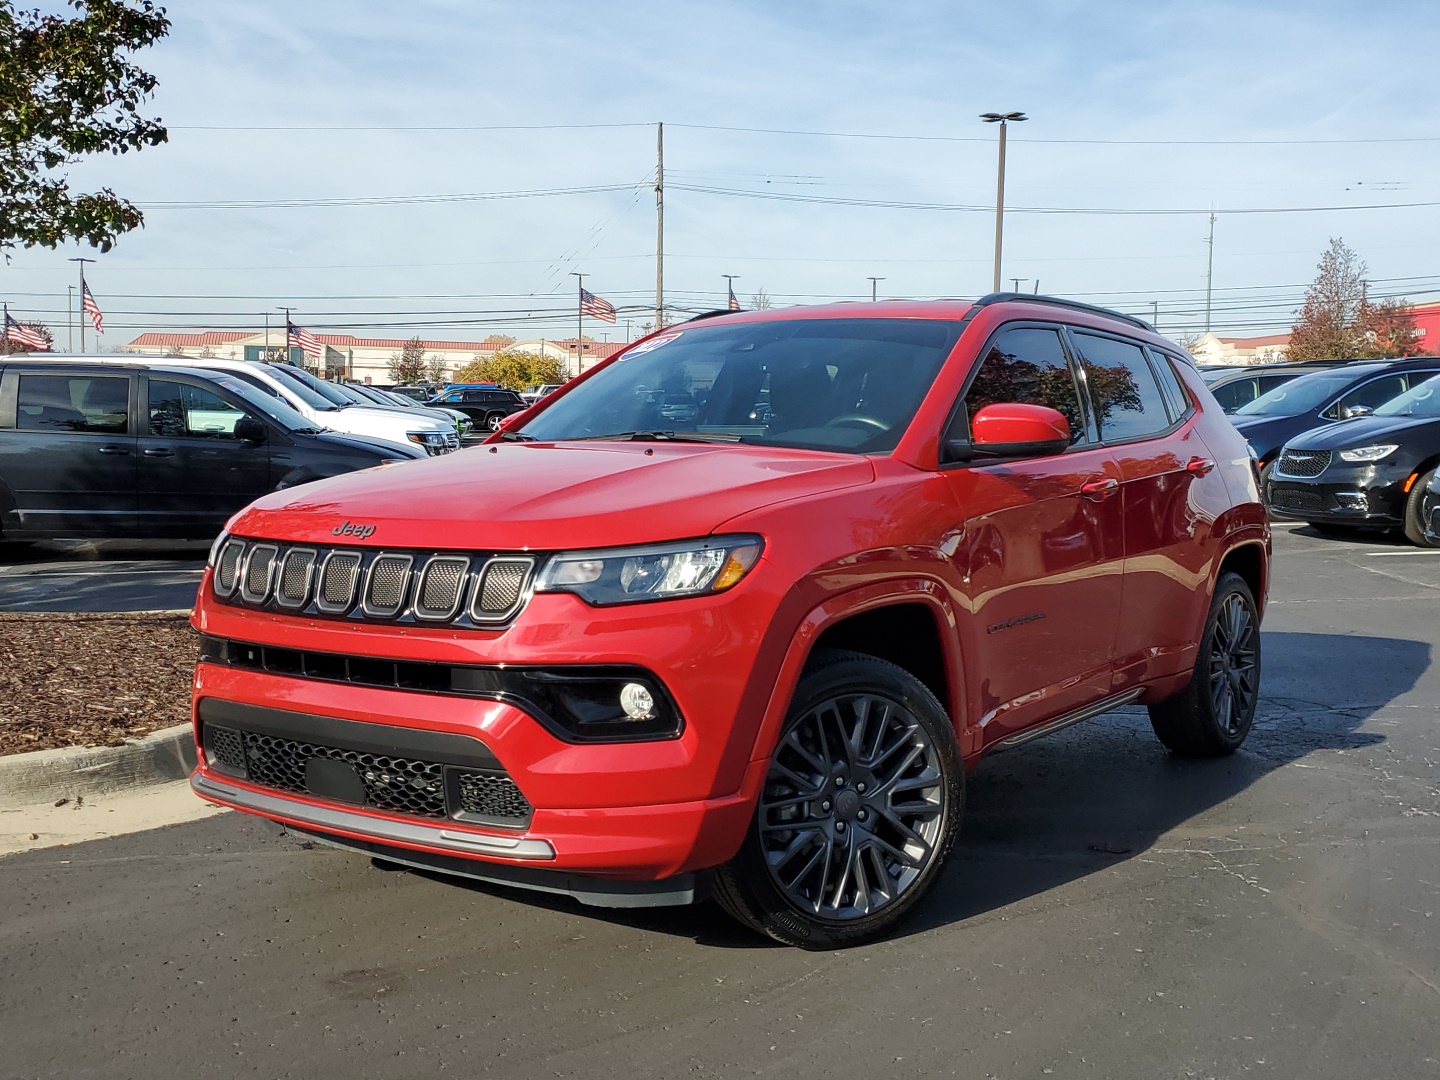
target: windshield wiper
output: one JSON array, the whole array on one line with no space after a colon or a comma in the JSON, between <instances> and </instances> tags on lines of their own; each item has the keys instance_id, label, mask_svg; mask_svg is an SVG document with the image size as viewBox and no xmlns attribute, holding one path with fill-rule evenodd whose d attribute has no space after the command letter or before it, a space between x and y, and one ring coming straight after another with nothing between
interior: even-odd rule
<instances>
[{"instance_id":1,"label":"windshield wiper","mask_svg":"<svg viewBox=\"0 0 1440 1080\"><path fill-rule=\"evenodd\" d=\"M531 442L538 441L536 437L516 431L511 431L507 430L501 432L501 441Z\"/></svg>"},{"instance_id":2,"label":"windshield wiper","mask_svg":"<svg viewBox=\"0 0 1440 1080\"><path fill-rule=\"evenodd\" d=\"M717 434L709 434L693 432L679 432L671 430L637 430L633 431L579 437L572 441L667 441L709 443L734 443L739 441L739 435Z\"/></svg>"}]
</instances>

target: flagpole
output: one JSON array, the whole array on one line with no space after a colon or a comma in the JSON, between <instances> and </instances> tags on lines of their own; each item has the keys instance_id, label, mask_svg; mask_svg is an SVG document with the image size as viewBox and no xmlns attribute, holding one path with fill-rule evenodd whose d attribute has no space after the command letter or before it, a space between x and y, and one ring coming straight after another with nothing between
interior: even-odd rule
<instances>
[{"instance_id":1,"label":"flagpole","mask_svg":"<svg viewBox=\"0 0 1440 1080\"><path fill-rule=\"evenodd\" d=\"M577 327L576 350L576 366L575 373L577 377L582 371L583 311L583 277L589 275L572 271L572 276L577 276Z\"/></svg>"},{"instance_id":2,"label":"flagpole","mask_svg":"<svg viewBox=\"0 0 1440 1080\"><path fill-rule=\"evenodd\" d=\"M4 354L9 355L9 327L10 319L8 313L8 302L3 304L3 321L0 321L0 339L4 344Z\"/></svg>"},{"instance_id":3,"label":"flagpole","mask_svg":"<svg viewBox=\"0 0 1440 1080\"><path fill-rule=\"evenodd\" d=\"M80 300L83 311L86 288L84 273L84 263L92 262L96 260L82 257L75 257L67 260L79 263L80 279ZM80 320L80 332L81 342L80 351L83 355L86 351L85 342L84 319L83 316Z\"/></svg>"}]
</instances>

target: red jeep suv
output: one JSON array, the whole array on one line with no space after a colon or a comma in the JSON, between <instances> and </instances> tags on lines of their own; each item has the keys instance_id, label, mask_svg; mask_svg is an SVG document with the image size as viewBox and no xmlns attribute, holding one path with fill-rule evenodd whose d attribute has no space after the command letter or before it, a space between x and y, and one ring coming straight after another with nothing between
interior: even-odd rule
<instances>
[{"instance_id":1,"label":"red jeep suv","mask_svg":"<svg viewBox=\"0 0 1440 1080\"><path fill-rule=\"evenodd\" d=\"M792 945L822 949L876 938L936 880L960 824L966 771L986 756L1128 703L1147 704L1157 737L1178 755L1227 755L1245 740L1256 709L1270 538L1248 450L1182 351L1136 318L1052 298L999 293L979 300L853 304L707 316L657 332L514 417L484 446L272 493L235 516L215 544L192 621L204 642L193 685L198 795L385 861L562 894L607 907L677 904L712 895L741 922Z\"/></svg>"}]
</instances>

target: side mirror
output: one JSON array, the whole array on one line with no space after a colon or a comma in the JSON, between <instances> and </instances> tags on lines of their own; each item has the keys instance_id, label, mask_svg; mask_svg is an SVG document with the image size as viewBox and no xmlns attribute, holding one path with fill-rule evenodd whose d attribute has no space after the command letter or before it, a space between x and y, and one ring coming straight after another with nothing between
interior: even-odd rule
<instances>
[{"instance_id":1,"label":"side mirror","mask_svg":"<svg viewBox=\"0 0 1440 1080\"><path fill-rule=\"evenodd\" d=\"M254 443L263 443L267 441L268 435L268 429L264 422L248 415L238 419L233 430L236 438L242 441Z\"/></svg>"},{"instance_id":2,"label":"side mirror","mask_svg":"<svg viewBox=\"0 0 1440 1080\"><path fill-rule=\"evenodd\" d=\"M1345 406L1341 408L1342 419L1356 418L1371 415L1373 411L1372 407L1361 404L1354 404L1356 405Z\"/></svg>"},{"instance_id":3,"label":"side mirror","mask_svg":"<svg viewBox=\"0 0 1440 1080\"><path fill-rule=\"evenodd\" d=\"M1068 421L1060 412L1045 406L1017 403L996 403L981 408L972 419L972 454L978 456L1004 457L1011 458L1052 456L1063 452L1069 447L1071 433Z\"/></svg>"}]
</instances>

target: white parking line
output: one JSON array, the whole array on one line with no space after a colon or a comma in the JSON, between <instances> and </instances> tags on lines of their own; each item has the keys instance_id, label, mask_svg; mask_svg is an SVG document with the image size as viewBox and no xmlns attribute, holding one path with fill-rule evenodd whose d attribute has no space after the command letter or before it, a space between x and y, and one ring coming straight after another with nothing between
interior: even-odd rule
<instances>
[{"instance_id":1,"label":"white parking line","mask_svg":"<svg viewBox=\"0 0 1440 1080\"><path fill-rule=\"evenodd\" d=\"M1370 557L1383 557L1412 556L1433 557L1440 556L1440 549L1421 549L1417 548L1388 551L1375 551L1366 553Z\"/></svg>"}]
</instances>

